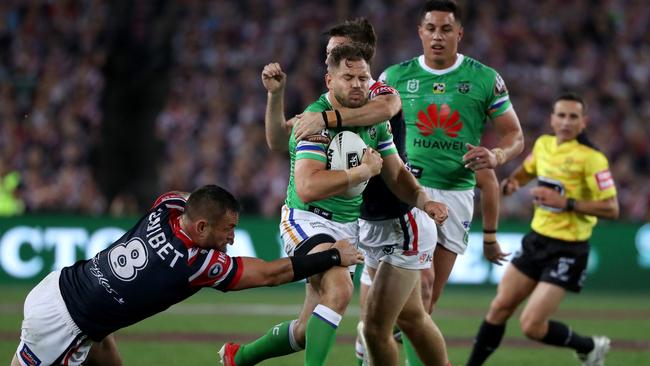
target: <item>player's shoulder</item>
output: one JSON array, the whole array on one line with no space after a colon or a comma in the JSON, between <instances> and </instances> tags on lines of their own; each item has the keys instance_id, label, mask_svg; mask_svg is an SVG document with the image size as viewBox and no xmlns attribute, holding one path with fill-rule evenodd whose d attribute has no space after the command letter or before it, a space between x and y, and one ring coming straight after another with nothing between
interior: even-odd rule
<instances>
[{"instance_id":1,"label":"player's shoulder","mask_svg":"<svg viewBox=\"0 0 650 366\"><path fill-rule=\"evenodd\" d=\"M591 144L579 143L578 148L581 154L585 156L585 161L588 163L592 163L599 164L608 163L608 159L604 153Z\"/></svg>"},{"instance_id":2,"label":"player's shoulder","mask_svg":"<svg viewBox=\"0 0 650 366\"><path fill-rule=\"evenodd\" d=\"M467 71L474 72L479 74L492 75L498 74L498 72L493 68L481 62L476 59L466 55L463 55L463 61L461 66Z\"/></svg>"},{"instance_id":3,"label":"player's shoulder","mask_svg":"<svg viewBox=\"0 0 650 366\"><path fill-rule=\"evenodd\" d=\"M327 93L323 93L318 99L310 104L309 105L306 109L306 111L313 112L320 112L331 109L331 105L327 97Z\"/></svg>"},{"instance_id":4,"label":"player's shoulder","mask_svg":"<svg viewBox=\"0 0 650 366\"><path fill-rule=\"evenodd\" d=\"M187 192L171 191L162 194L155 200L152 206L152 209L164 204L169 208L174 208L178 209L183 210L188 197Z\"/></svg>"},{"instance_id":5,"label":"player's shoulder","mask_svg":"<svg viewBox=\"0 0 650 366\"><path fill-rule=\"evenodd\" d=\"M389 77L395 75L405 72L414 67L419 67L418 58L419 57L415 57L389 66L388 66L381 75L379 79L381 81L386 81L385 77Z\"/></svg>"}]
</instances>

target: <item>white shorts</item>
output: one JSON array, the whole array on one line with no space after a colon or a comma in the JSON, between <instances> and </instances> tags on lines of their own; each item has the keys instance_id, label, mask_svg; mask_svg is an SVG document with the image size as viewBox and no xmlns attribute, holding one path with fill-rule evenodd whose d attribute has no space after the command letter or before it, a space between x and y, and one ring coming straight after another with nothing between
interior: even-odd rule
<instances>
[{"instance_id":1,"label":"white shorts","mask_svg":"<svg viewBox=\"0 0 650 366\"><path fill-rule=\"evenodd\" d=\"M22 365L49 365L54 364L81 365L89 353L92 343L79 329L70 316L59 289L59 283L60 271L55 271L46 276L28 295L24 304L24 319L22 323L21 340L16 352L16 357Z\"/></svg>"},{"instance_id":2,"label":"white shorts","mask_svg":"<svg viewBox=\"0 0 650 366\"><path fill-rule=\"evenodd\" d=\"M289 208L285 204L282 208L282 215L280 225L280 234L284 244L284 250L287 255L292 256L300 249L302 244L308 239L316 235L321 234L329 235L336 240L348 239L353 246L358 247L358 239L359 229L357 221L346 223L341 223L329 220L309 211ZM352 274L355 271L356 265L350 266ZM312 248L304 248L307 252ZM305 254L301 249L300 254Z\"/></svg>"},{"instance_id":3,"label":"white shorts","mask_svg":"<svg viewBox=\"0 0 650 366\"><path fill-rule=\"evenodd\" d=\"M407 269L425 269L431 266L432 256L437 240L436 224L426 213L416 208L414 208L401 217L393 219L374 221L359 219L359 246L365 253L365 264L376 269L381 261L387 262L394 266Z\"/></svg>"},{"instance_id":4,"label":"white shorts","mask_svg":"<svg viewBox=\"0 0 650 366\"><path fill-rule=\"evenodd\" d=\"M467 247L474 206L474 189L457 191L436 189L434 188L424 187L426 191L433 200L444 203L448 206L448 217L443 225L438 226L438 242L447 249L457 254L463 255Z\"/></svg>"},{"instance_id":5,"label":"white shorts","mask_svg":"<svg viewBox=\"0 0 650 366\"><path fill-rule=\"evenodd\" d=\"M364 264L362 270L362 272L360 278L360 283L367 286L371 286L372 284L372 279L368 271L368 266Z\"/></svg>"}]
</instances>

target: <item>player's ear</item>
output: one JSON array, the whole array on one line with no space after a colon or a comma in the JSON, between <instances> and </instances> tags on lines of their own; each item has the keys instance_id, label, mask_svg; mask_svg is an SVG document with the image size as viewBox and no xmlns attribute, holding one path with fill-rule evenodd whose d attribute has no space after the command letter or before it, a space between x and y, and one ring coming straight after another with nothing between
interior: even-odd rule
<instances>
[{"instance_id":1,"label":"player's ear","mask_svg":"<svg viewBox=\"0 0 650 366\"><path fill-rule=\"evenodd\" d=\"M326 73L324 79L325 77L325 83L327 88L328 88L329 90L332 79L332 75L331 77L330 73Z\"/></svg>"},{"instance_id":2,"label":"player's ear","mask_svg":"<svg viewBox=\"0 0 650 366\"><path fill-rule=\"evenodd\" d=\"M204 235L208 228L208 226L207 221L203 219L200 219L196 221L195 226L196 230L199 235Z\"/></svg>"},{"instance_id":3,"label":"player's ear","mask_svg":"<svg viewBox=\"0 0 650 366\"><path fill-rule=\"evenodd\" d=\"M464 29L462 25L459 25L458 38L459 41L463 39L462 38L464 34Z\"/></svg>"}]
</instances>

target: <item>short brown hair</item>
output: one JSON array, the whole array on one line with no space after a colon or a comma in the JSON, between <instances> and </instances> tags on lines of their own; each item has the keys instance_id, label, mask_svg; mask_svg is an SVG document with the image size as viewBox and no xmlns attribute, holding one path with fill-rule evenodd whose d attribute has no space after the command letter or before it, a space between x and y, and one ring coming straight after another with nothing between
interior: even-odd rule
<instances>
[{"instance_id":1,"label":"short brown hair","mask_svg":"<svg viewBox=\"0 0 650 366\"><path fill-rule=\"evenodd\" d=\"M342 60L356 61L363 60L370 65L370 60L372 56L370 47L364 44L355 42L353 43L340 45L332 49L330 54L326 62L329 70L331 68L337 68Z\"/></svg>"}]
</instances>

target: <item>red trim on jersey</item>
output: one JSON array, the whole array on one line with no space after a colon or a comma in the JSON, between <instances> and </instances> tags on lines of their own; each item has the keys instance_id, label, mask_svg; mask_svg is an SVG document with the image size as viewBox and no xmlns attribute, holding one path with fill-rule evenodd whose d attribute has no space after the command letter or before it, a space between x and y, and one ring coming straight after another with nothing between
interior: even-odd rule
<instances>
[{"instance_id":1,"label":"red trim on jersey","mask_svg":"<svg viewBox=\"0 0 650 366\"><path fill-rule=\"evenodd\" d=\"M376 82L372 84L369 89L370 93L370 97L371 99L380 95L388 95L386 94L395 95L399 95L399 92L394 88L380 81L374 81Z\"/></svg>"},{"instance_id":2,"label":"red trim on jersey","mask_svg":"<svg viewBox=\"0 0 650 366\"><path fill-rule=\"evenodd\" d=\"M606 169L599 172L595 173L595 178L597 182L599 189L602 191L614 186L614 182L613 178L609 169Z\"/></svg>"},{"instance_id":3,"label":"red trim on jersey","mask_svg":"<svg viewBox=\"0 0 650 366\"><path fill-rule=\"evenodd\" d=\"M178 210L172 209L169 219L169 223L172 228L174 235L182 241L187 249L191 249L195 246L192 240L182 229L180 223L181 212Z\"/></svg>"},{"instance_id":4,"label":"red trim on jersey","mask_svg":"<svg viewBox=\"0 0 650 366\"><path fill-rule=\"evenodd\" d=\"M152 207L150 208L153 208L157 206L163 202L170 199L181 199L185 201L187 200L181 195L176 192L172 191L171 192L167 192L159 196L155 201Z\"/></svg>"},{"instance_id":5,"label":"red trim on jersey","mask_svg":"<svg viewBox=\"0 0 650 366\"><path fill-rule=\"evenodd\" d=\"M411 228L412 228L413 236L413 245L412 250L416 252L418 251L418 230L417 223L411 211L410 210L407 214Z\"/></svg>"},{"instance_id":6,"label":"red trim on jersey","mask_svg":"<svg viewBox=\"0 0 650 366\"><path fill-rule=\"evenodd\" d=\"M229 290L233 288L239 281L243 273L244 266L240 257L231 257L231 259L235 260L237 264L237 271L234 277L230 283L228 285L227 289Z\"/></svg>"}]
</instances>

